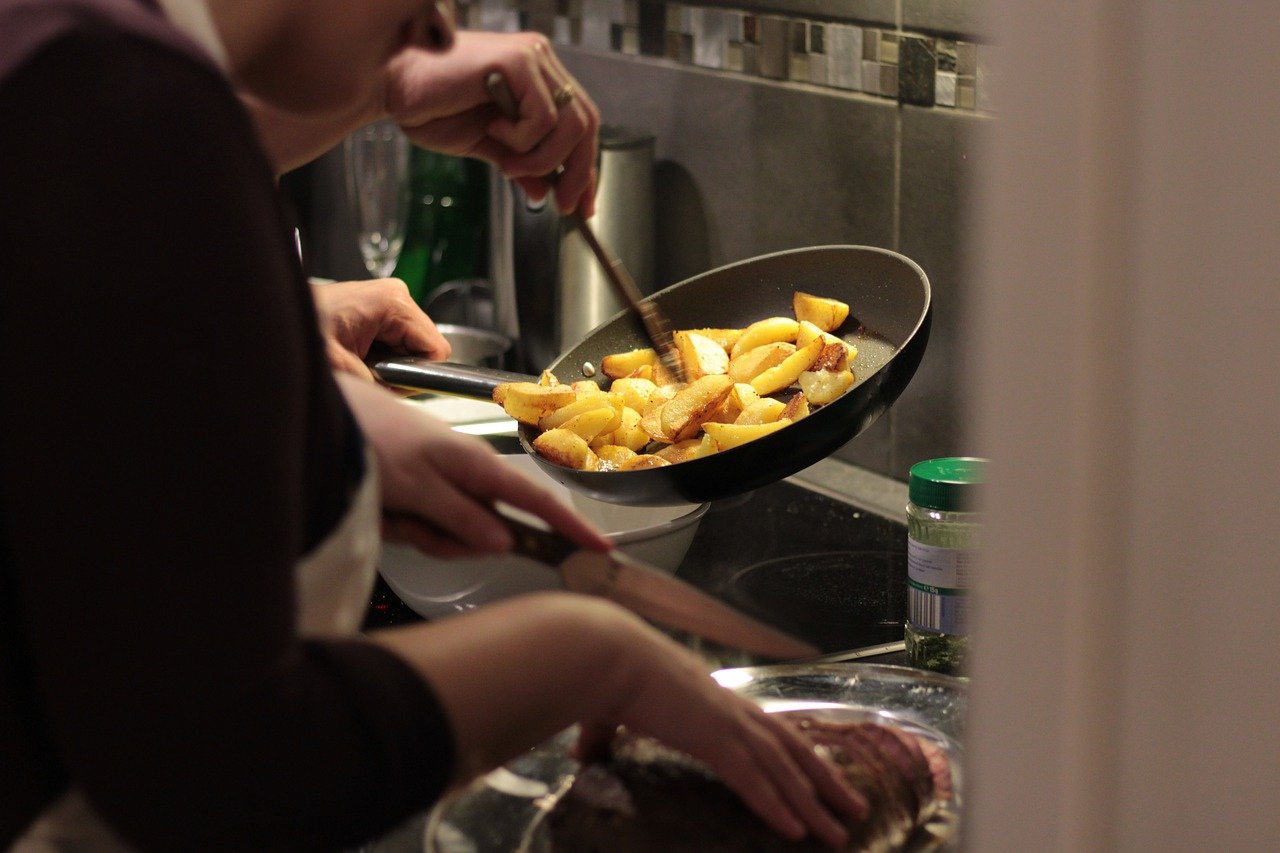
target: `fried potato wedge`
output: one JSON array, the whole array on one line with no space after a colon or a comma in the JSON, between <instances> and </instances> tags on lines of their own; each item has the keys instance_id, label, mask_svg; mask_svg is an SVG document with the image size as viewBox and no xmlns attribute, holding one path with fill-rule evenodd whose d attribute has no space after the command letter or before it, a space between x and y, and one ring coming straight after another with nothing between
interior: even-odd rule
<instances>
[{"instance_id":1,"label":"fried potato wedge","mask_svg":"<svg viewBox=\"0 0 1280 853\"><path fill-rule=\"evenodd\" d=\"M625 404L620 395L602 394L589 394L578 397L571 402L556 409L546 414L539 420L538 425L540 429L547 430L562 426L565 422L576 416L595 409L612 407L621 410Z\"/></svg>"},{"instance_id":2,"label":"fried potato wedge","mask_svg":"<svg viewBox=\"0 0 1280 853\"><path fill-rule=\"evenodd\" d=\"M766 344L782 341L794 342L800 326L797 320L784 317L771 317L753 323L745 328L742 334L734 344L730 352L731 357L736 357L747 351Z\"/></svg>"},{"instance_id":3,"label":"fried potato wedge","mask_svg":"<svg viewBox=\"0 0 1280 853\"><path fill-rule=\"evenodd\" d=\"M493 393L494 402L500 402L506 412L520 422L536 426L544 415L574 401L576 395L572 387L563 385L546 386L528 382L504 383L496 387Z\"/></svg>"},{"instance_id":4,"label":"fried potato wedge","mask_svg":"<svg viewBox=\"0 0 1280 853\"><path fill-rule=\"evenodd\" d=\"M845 303L832 298L816 296L796 290L793 296L793 310L797 321L808 321L828 333L842 325L849 314L849 306Z\"/></svg>"},{"instance_id":5,"label":"fried potato wedge","mask_svg":"<svg viewBox=\"0 0 1280 853\"><path fill-rule=\"evenodd\" d=\"M595 451L599 461L597 469L601 471L618 470L627 462L637 456L635 450L623 446L610 444L602 446Z\"/></svg>"},{"instance_id":6,"label":"fried potato wedge","mask_svg":"<svg viewBox=\"0 0 1280 853\"><path fill-rule=\"evenodd\" d=\"M703 457L718 450L714 442L706 434L698 438L687 439L668 446L654 454L672 464Z\"/></svg>"},{"instance_id":7,"label":"fried potato wedge","mask_svg":"<svg viewBox=\"0 0 1280 853\"><path fill-rule=\"evenodd\" d=\"M784 419L762 424L728 424L710 423L703 425L707 435L716 445L718 450L722 451L742 445L783 428L792 422Z\"/></svg>"},{"instance_id":8,"label":"fried potato wedge","mask_svg":"<svg viewBox=\"0 0 1280 853\"><path fill-rule=\"evenodd\" d=\"M846 369L841 371L806 371L800 374L798 381L802 391L807 400L816 405L824 405L833 401L846 391L854 383L854 376L850 370Z\"/></svg>"},{"instance_id":9,"label":"fried potato wedge","mask_svg":"<svg viewBox=\"0 0 1280 853\"><path fill-rule=\"evenodd\" d=\"M848 369L849 365L848 350L844 343L839 341L835 343L826 343L824 338L824 345L821 351L808 370L815 371L821 371L840 372Z\"/></svg>"},{"instance_id":10,"label":"fried potato wedge","mask_svg":"<svg viewBox=\"0 0 1280 853\"><path fill-rule=\"evenodd\" d=\"M606 405L574 416L563 422L559 428L573 432L583 438L588 444L598 436L605 433L611 433L621 425L621 409Z\"/></svg>"},{"instance_id":11,"label":"fried potato wedge","mask_svg":"<svg viewBox=\"0 0 1280 853\"><path fill-rule=\"evenodd\" d=\"M549 387L559 385L560 383L557 377L549 370L544 369L540 375L538 383L540 385Z\"/></svg>"},{"instance_id":12,"label":"fried potato wedge","mask_svg":"<svg viewBox=\"0 0 1280 853\"><path fill-rule=\"evenodd\" d=\"M665 430L662 423L662 412L665 402L653 405L641 416L640 428L652 441L667 444L672 443L673 439Z\"/></svg>"},{"instance_id":13,"label":"fried potato wedge","mask_svg":"<svg viewBox=\"0 0 1280 853\"><path fill-rule=\"evenodd\" d=\"M634 409L638 412L643 412L647 407L650 399L658 386L649 379L628 376L614 380L610 386L610 392L619 396L627 407Z\"/></svg>"},{"instance_id":14,"label":"fried potato wedge","mask_svg":"<svg viewBox=\"0 0 1280 853\"><path fill-rule=\"evenodd\" d=\"M710 339L719 344L728 352L741 336L744 330L740 328L736 329L720 328L702 328L689 330L693 333L701 335Z\"/></svg>"},{"instance_id":15,"label":"fried potato wedge","mask_svg":"<svg viewBox=\"0 0 1280 853\"><path fill-rule=\"evenodd\" d=\"M657 354L652 348L644 348L607 355L601 360L601 370L612 379L622 378L631 374L638 369L646 365L651 366L657 363L658 359Z\"/></svg>"},{"instance_id":16,"label":"fried potato wedge","mask_svg":"<svg viewBox=\"0 0 1280 853\"><path fill-rule=\"evenodd\" d=\"M673 335L674 342L680 354L687 378L693 380L708 375L724 374L728 370L729 356L724 347L710 338L691 331L676 331Z\"/></svg>"},{"instance_id":17,"label":"fried potato wedge","mask_svg":"<svg viewBox=\"0 0 1280 853\"><path fill-rule=\"evenodd\" d=\"M772 342L749 350L731 359L726 374L737 383L750 383L757 375L779 364L796 351L796 346L788 342Z\"/></svg>"},{"instance_id":18,"label":"fried potato wedge","mask_svg":"<svg viewBox=\"0 0 1280 853\"><path fill-rule=\"evenodd\" d=\"M660 467L672 464L666 460L654 454L637 454L636 456L626 461L619 466L618 471L624 471L641 470L649 468Z\"/></svg>"},{"instance_id":19,"label":"fried potato wedge","mask_svg":"<svg viewBox=\"0 0 1280 853\"><path fill-rule=\"evenodd\" d=\"M596 454L590 449L586 440L576 433L561 427L541 433L532 444L538 453L553 463L580 470L590 470L596 466Z\"/></svg>"},{"instance_id":20,"label":"fried potato wedge","mask_svg":"<svg viewBox=\"0 0 1280 853\"><path fill-rule=\"evenodd\" d=\"M803 348L799 348L778 365L759 374L751 380L751 385L757 393L763 396L783 390L797 381L801 373L807 370L822 351L825 345L821 339L815 339Z\"/></svg>"},{"instance_id":21,"label":"fried potato wedge","mask_svg":"<svg viewBox=\"0 0 1280 853\"><path fill-rule=\"evenodd\" d=\"M702 377L692 382L662 406L660 415L662 432L669 436L673 444L693 437L704 422L708 420L729 394L735 383L726 375L711 375Z\"/></svg>"},{"instance_id":22,"label":"fried potato wedge","mask_svg":"<svg viewBox=\"0 0 1280 853\"><path fill-rule=\"evenodd\" d=\"M785 418L794 422L806 417L810 413L810 409L806 395L802 391L796 393L787 401L780 419Z\"/></svg>"},{"instance_id":23,"label":"fried potato wedge","mask_svg":"<svg viewBox=\"0 0 1280 853\"><path fill-rule=\"evenodd\" d=\"M601 445L610 444L625 447L633 451L638 451L644 447L651 441L651 437L641 427L641 416L637 411L625 406L621 411L621 424L611 432L597 436L596 440L591 442L594 450L597 442Z\"/></svg>"},{"instance_id":24,"label":"fried potato wedge","mask_svg":"<svg viewBox=\"0 0 1280 853\"><path fill-rule=\"evenodd\" d=\"M825 332L809 321L801 321L796 341L796 346L801 347L806 345L815 338L821 338L828 344L842 344L847 350L849 361L857 356L857 347L828 332Z\"/></svg>"},{"instance_id":25,"label":"fried potato wedge","mask_svg":"<svg viewBox=\"0 0 1280 853\"><path fill-rule=\"evenodd\" d=\"M743 425L770 423L779 419L787 406L783 402L769 397L761 397L743 409L733 423Z\"/></svg>"}]
</instances>

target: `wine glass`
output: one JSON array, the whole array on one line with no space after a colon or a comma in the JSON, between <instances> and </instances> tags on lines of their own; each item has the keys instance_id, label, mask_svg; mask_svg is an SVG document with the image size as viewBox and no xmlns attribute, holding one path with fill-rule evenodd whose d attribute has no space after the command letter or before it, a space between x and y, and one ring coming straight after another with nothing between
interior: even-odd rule
<instances>
[{"instance_id":1,"label":"wine glass","mask_svg":"<svg viewBox=\"0 0 1280 853\"><path fill-rule=\"evenodd\" d=\"M411 143L393 121L382 120L363 127L349 135L344 142L348 196L355 217L358 244L366 267L373 277L386 278L394 269L404 242L410 195L409 178L410 150Z\"/></svg>"}]
</instances>

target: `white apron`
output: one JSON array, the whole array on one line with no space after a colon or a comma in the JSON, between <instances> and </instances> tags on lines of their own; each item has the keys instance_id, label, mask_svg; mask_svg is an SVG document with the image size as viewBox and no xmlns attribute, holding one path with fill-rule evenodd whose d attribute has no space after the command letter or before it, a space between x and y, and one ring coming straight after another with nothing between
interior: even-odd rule
<instances>
[{"instance_id":1,"label":"white apron","mask_svg":"<svg viewBox=\"0 0 1280 853\"><path fill-rule=\"evenodd\" d=\"M300 560L294 570L298 601L298 627L301 634L309 636L342 636L356 633L366 612L376 575L376 564L380 543L380 508L376 462L372 451L366 448L366 474L355 492L347 512L327 538ZM10 849L16 853L128 853L132 850L97 816L79 790L72 788L42 812Z\"/></svg>"}]
</instances>

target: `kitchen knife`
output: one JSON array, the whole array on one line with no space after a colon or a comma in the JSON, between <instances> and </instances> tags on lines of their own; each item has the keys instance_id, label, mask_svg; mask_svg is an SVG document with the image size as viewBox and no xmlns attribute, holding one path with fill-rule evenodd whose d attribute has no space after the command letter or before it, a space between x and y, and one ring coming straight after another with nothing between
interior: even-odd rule
<instances>
[{"instance_id":1,"label":"kitchen knife","mask_svg":"<svg viewBox=\"0 0 1280 853\"><path fill-rule=\"evenodd\" d=\"M536 520L504 505L495 508L513 534L515 552L552 566L559 572L564 586L567 590L607 598L644 617L668 627L689 632L723 645L778 660L812 657L820 652L817 648L743 614L687 583L616 550L606 553L584 549L564 535L541 526Z\"/></svg>"}]
</instances>

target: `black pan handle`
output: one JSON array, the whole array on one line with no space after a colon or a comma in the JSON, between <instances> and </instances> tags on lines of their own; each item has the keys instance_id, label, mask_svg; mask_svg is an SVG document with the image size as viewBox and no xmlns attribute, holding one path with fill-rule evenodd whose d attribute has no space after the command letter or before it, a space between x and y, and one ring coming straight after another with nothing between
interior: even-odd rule
<instances>
[{"instance_id":1,"label":"black pan handle","mask_svg":"<svg viewBox=\"0 0 1280 853\"><path fill-rule=\"evenodd\" d=\"M537 382L537 377L502 370L435 361L413 356L395 356L371 360L368 365L380 379L388 384L427 391L490 401L495 387L505 382Z\"/></svg>"}]
</instances>

